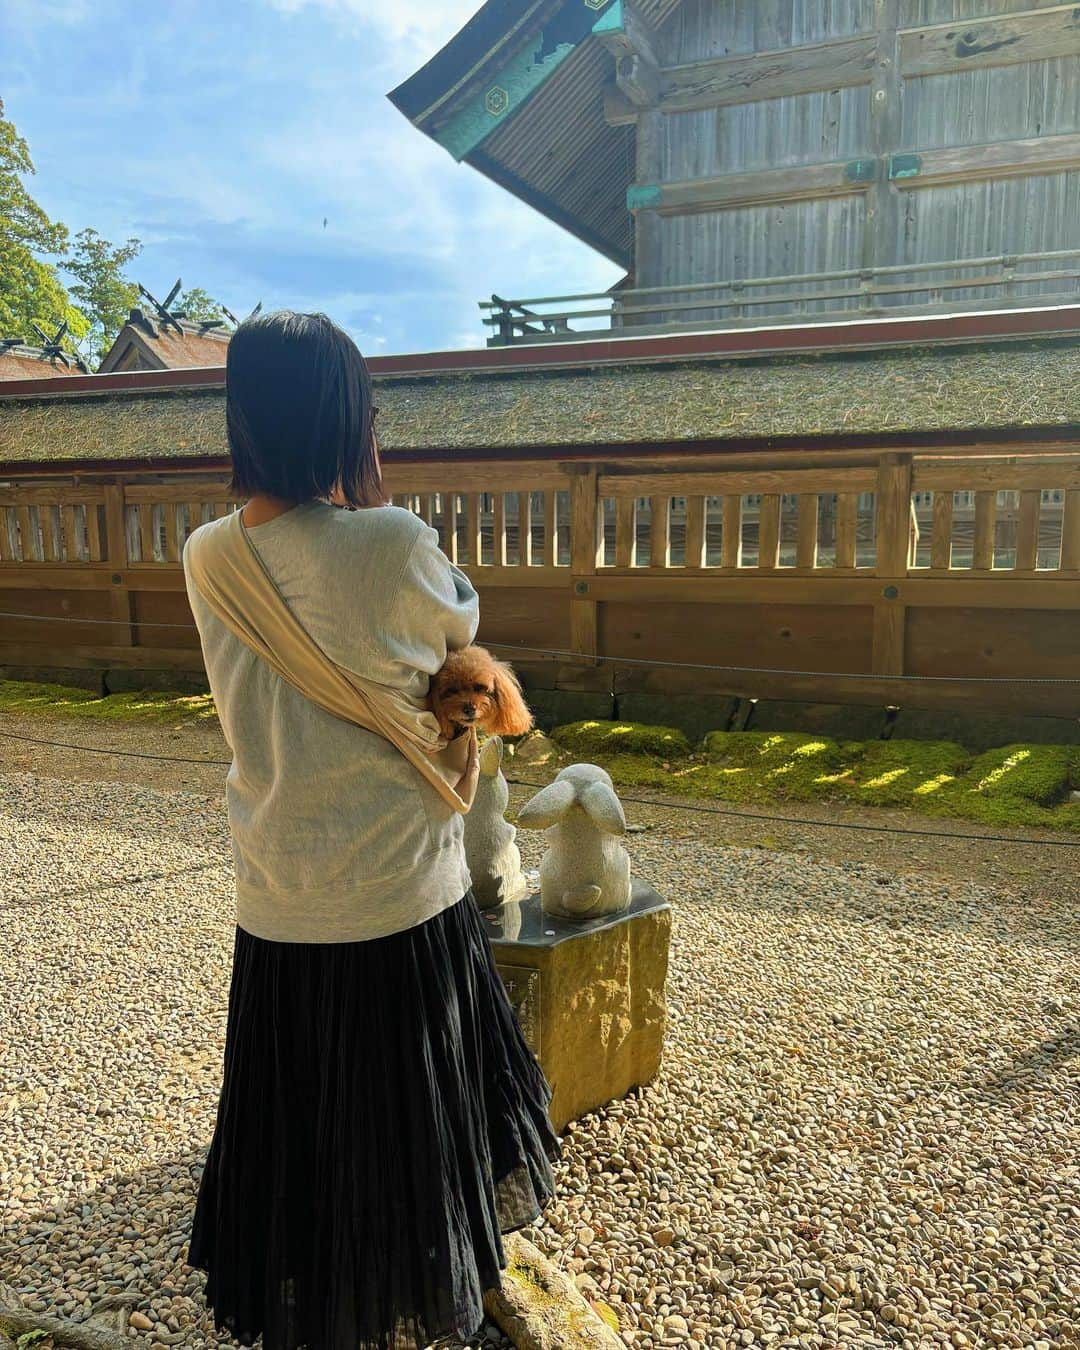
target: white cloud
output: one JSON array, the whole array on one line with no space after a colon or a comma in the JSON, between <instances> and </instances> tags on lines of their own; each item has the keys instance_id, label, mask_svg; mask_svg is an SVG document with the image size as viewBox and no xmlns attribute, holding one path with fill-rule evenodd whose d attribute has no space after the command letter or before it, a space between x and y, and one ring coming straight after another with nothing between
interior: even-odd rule
<instances>
[{"instance_id":1,"label":"white cloud","mask_svg":"<svg viewBox=\"0 0 1080 1350\"><path fill-rule=\"evenodd\" d=\"M397 0L270 0L272 7L284 13L296 13L308 8L323 9L341 18L357 20L390 42L408 44L432 54L449 40L481 7L481 0L439 0L438 4L404 4Z\"/></svg>"}]
</instances>

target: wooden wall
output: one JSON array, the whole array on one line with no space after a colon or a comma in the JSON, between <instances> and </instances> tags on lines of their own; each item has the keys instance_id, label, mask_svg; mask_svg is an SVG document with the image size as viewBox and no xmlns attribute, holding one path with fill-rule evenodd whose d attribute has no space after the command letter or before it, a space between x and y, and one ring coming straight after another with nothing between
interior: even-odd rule
<instances>
[{"instance_id":1,"label":"wooden wall","mask_svg":"<svg viewBox=\"0 0 1080 1350\"><path fill-rule=\"evenodd\" d=\"M637 125L636 286L669 286L1080 249L1080 10L1025 0L702 0L685 0L661 28L646 35L635 75L619 75L609 97L609 119ZM929 290L944 274L917 271L898 279L913 286L880 299L881 306L935 303L954 306L988 300L986 288ZM1075 287L1059 280L1017 282L995 294L1012 301ZM1053 273L1078 263L1044 260L1020 273ZM834 298L799 306L802 313L821 312L844 305ZM786 311L780 303L753 308L755 318ZM700 309L694 316L703 323L733 316ZM679 317L668 313L649 317L653 324Z\"/></svg>"},{"instance_id":2,"label":"wooden wall","mask_svg":"<svg viewBox=\"0 0 1080 1350\"><path fill-rule=\"evenodd\" d=\"M387 465L387 484L398 505L417 512L438 530L445 553L467 571L482 594L482 640L548 652L521 652L517 662L536 683L548 687L727 692L744 696L1078 716L1080 687L1062 682L1080 673L1080 449L1067 442L1058 448L925 453L867 450L731 453L688 452L675 460L574 461L440 462ZM202 665L178 563L184 540L201 521L230 510L225 473L164 471L154 474L15 479L0 492L0 667L198 671Z\"/></svg>"}]
</instances>

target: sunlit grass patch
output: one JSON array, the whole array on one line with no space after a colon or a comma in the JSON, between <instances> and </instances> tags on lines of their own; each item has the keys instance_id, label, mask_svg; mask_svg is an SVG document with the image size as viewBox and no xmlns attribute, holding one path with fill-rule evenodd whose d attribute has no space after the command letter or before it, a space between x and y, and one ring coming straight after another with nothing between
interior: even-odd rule
<instances>
[{"instance_id":1,"label":"sunlit grass patch","mask_svg":"<svg viewBox=\"0 0 1080 1350\"><path fill-rule=\"evenodd\" d=\"M878 805L913 806L916 798L925 798L964 771L971 761L971 756L962 746L949 742L925 742L899 739L864 743L849 776L837 782L837 790L853 801Z\"/></svg>"},{"instance_id":2,"label":"sunlit grass patch","mask_svg":"<svg viewBox=\"0 0 1080 1350\"><path fill-rule=\"evenodd\" d=\"M576 756L604 756L630 754L651 756L667 761L687 757L692 749L684 732L674 728L623 722L583 721L556 728L551 735L560 748Z\"/></svg>"},{"instance_id":3,"label":"sunlit grass patch","mask_svg":"<svg viewBox=\"0 0 1080 1350\"><path fill-rule=\"evenodd\" d=\"M13 681L0 681L0 711L25 713L40 712L98 720L151 721L157 723L173 724L183 721L213 721L217 714L210 694L188 694L164 691L146 691L100 696L92 691L59 685Z\"/></svg>"}]
</instances>

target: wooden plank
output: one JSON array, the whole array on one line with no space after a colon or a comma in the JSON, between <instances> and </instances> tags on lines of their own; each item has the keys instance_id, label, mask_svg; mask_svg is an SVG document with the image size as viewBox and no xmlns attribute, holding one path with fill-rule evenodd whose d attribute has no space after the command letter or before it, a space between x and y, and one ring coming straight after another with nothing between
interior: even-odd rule
<instances>
[{"instance_id":1,"label":"wooden plank","mask_svg":"<svg viewBox=\"0 0 1080 1350\"><path fill-rule=\"evenodd\" d=\"M444 525L442 547L450 562L456 565L459 563L458 522L458 498L456 492L449 492L444 497Z\"/></svg>"},{"instance_id":2,"label":"wooden plank","mask_svg":"<svg viewBox=\"0 0 1080 1350\"><path fill-rule=\"evenodd\" d=\"M62 561L61 551L56 529L55 509L54 505L38 505L37 511L42 540L44 562L58 562Z\"/></svg>"},{"instance_id":3,"label":"wooden plank","mask_svg":"<svg viewBox=\"0 0 1080 1350\"><path fill-rule=\"evenodd\" d=\"M80 563L82 559L82 551L74 504L63 504L60 509L65 561L69 563Z\"/></svg>"},{"instance_id":4,"label":"wooden plank","mask_svg":"<svg viewBox=\"0 0 1080 1350\"><path fill-rule=\"evenodd\" d=\"M174 563L179 562L181 554L179 539L178 522L178 505L172 502L163 504L165 532L165 556L167 562Z\"/></svg>"},{"instance_id":5,"label":"wooden plank","mask_svg":"<svg viewBox=\"0 0 1080 1350\"><path fill-rule=\"evenodd\" d=\"M850 176L846 160L778 169L768 169L719 175L698 179L646 185L657 190L650 192L647 204L631 207L639 217L643 211L657 211L665 216L758 205L856 194L867 191L868 183Z\"/></svg>"},{"instance_id":6,"label":"wooden plank","mask_svg":"<svg viewBox=\"0 0 1080 1350\"><path fill-rule=\"evenodd\" d=\"M45 646L2 643L0 647L0 664L46 666L89 669L107 669L112 666L128 669L170 670L200 672L204 669L201 651L197 648L135 648L118 645L99 645L73 644L69 646Z\"/></svg>"},{"instance_id":7,"label":"wooden plank","mask_svg":"<svg viewBox=\"0 0 1080 1350\"><path fill-rule=\"evenodd\" d=\"M817 566L818 531L818 511L819 497L817 493L804 493L799 494L798 503L796 557L796 566L800 568L812 569Z\"/></svg>"},{"instance_id":8,"label":"wooden plank","mask_svg":"<svg viewBox=\"0 0 1080 1350\"><path fill-rule=\"evenodd\" d=\"M595 656L598 651L598 604L591 592L591 577L595 575L601 558L602 542L602 520L596 466L583 466L583 471L575 474L571 481L571 558L574 575L570 622L572 650L586 656Z\"/></svg>"},{"instance_id":9,"label":"wooden plank","mask_svg":"<svg viewBox=\"0 0 1080 1350\"><path fill-rule=\"evenodd\" d=\"M648 473L602 474L599 480L599 492L602 497L635 497L650 496L662 491L672 496L717 496L778 493L783 494L849 492L857 493L874 490L878 477L873 468L772 470L702 473Z\"/></svg>"},{"instance_id":10,"label":"wooden plank","mask_svg":"<svg viewBox=\"0 0 1080 1350\"><path fill-rule=\"evenodd\" d=\"M626 55L619 59L616 66L616 83L619 90L630 104L642 110L655 109L659 103L664 86L659 68L640 55Z\"/></svg>"},{"instance_id":11,"label":"wooden plank","mask_svg":"<svg viewBox=\"0 0 1080 1350\"><path fill-rule=\"evenodd\" d=\"M1015 14L1000 14L985 18L967 18L946 23L905 30L901 33L900 60L903 75L908 78L1079 55L1080 51L1080 12L1073 3Z\"/></svg>"},{"instance_id":12,"label":"wooden plank","mask_svg":"<svg viewBox=\"0 0 1080 1350\"><path fill-rule=\"evenodd\" d=\"M16 513L21 561L30 562L38 560L38 552L37 533L32 521L29 506L21 505L16 508Z\"/></svg>"},{"instance_id":13,"label":"wooden plank","mask_svg":"<svg viewBox=\"0 0 1080 1350\"><path fill-rule=\"evenodd\" d=\"M898 148L902 132L903 83L899 67L899 38L900 0L874 0L875 30L875 51L872 80L869 93L870 127L869 149L873 158L873 179L866 198L863 219L862 261L865 268L872 269L898 262L897 240L902 237L900 196L889 175L889 154Z\"/></svg>"},{"instance_id":14,"label":"wooden plank","mask_svg":"<svg viewBox=\"0 0 1080 1350\"><path fill-rule=\"evenodd\" d=\"M666 90L659 104L663 112L671 113L726 106L868 84L872 77L877 44L874 35L860 35L817 44L804 44L778 50L685 64L662 69Z\"/></svg>"},{"instance_id":15,"label":"wooden plank","mask_svg":"<svg viewBox=\"0 0 1080 1350\"><path fill-rule=\"evenodd\" d=\"M419 513L420 517L427 525L432 526L435 518L434 505L434 496L430 493L426 493L420 495L419 502Z\"/></svg>"},{"instance_id":16,"label":"wooden plank","mask_svg":"<svg viewBox=\"0 0 1080 1350\"><path fill-rule=\"evenodd\" d=\"M877 533L876 552L876 572L879 577L894 578L906 576L911 560L911 494L912 464L910 455L886 454L883 458L879 469L876 493Z\"/></svg>"},{"instance_id":17,"label":"wooden plank","mask_svg":"<svg viewBox=\"0 0 1080 1350\"><path fill-rule=\"evenodd\" d=\"M780 514L780 496L776 494L769 494L762 497L759 510L759 552L758 565L760 569L771 570L777 568L779 557Z\"/></svg>"},{"instance_id":18,"label":"wooden plank","mask_svg":"<svg viewBox=\"0 0 1080 1350\"><path fill-rule=\"evenodd\" d=\"M1061 552L1061 571L1080 571L1080 488L1066 492L1063 514Z\"/></svg>"},{"instance_id":19,"label":"wooden plank","mask_svg":"<svg viewBox=\"0 0 1080 1350\"><path fill-rule=\"evenodd\" d=\"M685 529L685 566L689 568L699 568L704 566L705 560L706 524L706 501L703 495L693 495L686 498Z\"/></svg>"},{"instance_id":20,"label":"wooden plank","mask_svg":"<svg viewBox=\"0 0 1080 1350\"><path fill-rule=\"evenodd\" d=\"M124 567L128 563L124 509L124 488L118 484L111 484L104 488L106 531L106 558L114 567Z\"/></svg>"},{"instance_id":21,"label":"wooden plank","mask_svg":"<svg viewBox=\"0 0 1080 1350\"><path fill-rule=\"evenodd\" d=\"M1063 134L977 145L919 151L913 158L918 161L917 172L893 180L898 188L912 189L964 182L1071 171L1080 167L1080 134Z\"/></svg>"},{"instance_id":22,"label":"wooden plank","mask_svg":"<svg viewBox=\"0 0 1080 1350\"><path fill-rule=\"evenodd\" d=\"M1037 559L1040 517L1041 511L1041 490L1031 489L1021 493L1019 517L1017 528L1017 542L1015 568L1022 571L1033 571L1037 569Z\"/></svg>"},{"instance_id":23,"label":"wooden plank","mask_svg":"<svg viewBox=\"0 0 1080 1350\"><path fill-rule=\"evenodd\" d=\"M86 487L34 487L16 484L0 488L0 506L23 506L80 505L90 501L100 504L104 501L103 489L90 486Z\"/></svg>"},{"instance_id":24,"label":"wooden plank","mask_svg":"<svg viewBox=\"0 0 1080 1350\"><path fill-rule=\"evenodd\" d=\"M505 566L507 562L506 499L505 493L500 490L492 493L493 501L493 565L499 567Z\"/></svg>"},{"instance_id":25,"label":"wooden plank","mask_svg":"<svg viewBox=\"0 0 1080 1350\"><path fill-rule=\"evenodd\" d=\"M935 490L933 496L933 514L930 569L934 571L948 571L951 567L952 537L954 494L952 490Z\"/></svg>"},{"instance_id":26,"label":"wooden plank","mask_svg":"<svg viewBox=\"0 0 1080 1350\"><path fill-rule=\"evenodd\" d=\"M136 591L182 593L186 590L183 572L179 566L143 565L136 564L122 571L114 570L109 564L70 566L66 564L14 563L0 569L1 589L55 590L76 592L103 591L112 592L118 588ZM119 582L113 582L113 576L119 576Z\"/></svg>"},{"instance_id":27,"label":"wooden plank","mask_svg":"<svg viewBox=\"0 0 1080 1350\"><path fill-rule=\"evenodd\" d=\"M1073 457L1047 458L1034 456L1018 458L999 456L967 460L917 461L912 479L915 490L975 490L980 488L1021 491L1032 488L1080 489L1080 459Z\"/></svg>"},{"instance_id":28,"label":"wooden plank","mask_svg":"<svg viewBox=\"0 0 1080 1350\"><path fill-rule=\"evenodd\" d=\"M466 497L467 510L466 541L467 560L470 565L476 567L482 565L483 560L480 521L480 497L478 491L470 491Z\"/></svg>"},{"instance_id":29,"label":"wooden plank","mask_svg":"<svg viewBox=\"0 0 1080 1350\"><path fill-rule=\"evenodd\" d=\"M975 497L975 519L973 553L973 568L977 570L992 570L994 563L994 550L996 511L996 491L977 491Z\"/></svg>"},{"instance_id":30,"label":"wooden plank","mask_svg":"<svg viewBox=\"0 0 1080 1350\"><path fill-rule=\"evenodd\" d=\"M202 481L186 481L175 483L151 484L128 483L124 485L125 497L129 504L174 502L179 503L195 502L202 503L215 503L227 498L228 478L215 478Z\"/></svg>"},{"instance_id":31,"label":"wooden plank","mask_svg":"<svg viewBox=\"0 0 1080 1350\"><path fill-rule=\"evenodd\" d=\"M620 567L632 567L636 563L636 498L630 497L619 498L616 507L616 565Z\"/></svg>"},{"instance_id":32,"label":"wooden plank","mask_svg":"<svg viewBox=\"0 0 1080 1350\"><path fill-rule=\"evenodd\" d=\"M189 534L202 523L202 503L197 501L192 501L187 504L187 530Z\"/></svg>"},{"instance_id":33,"label":"wooden plank","mask_svg":"<svg viewBox=\"0 0 1080 1350\"><path fill-rule=\"evenodd\" d=\"M558 563L557 494L555 488L546 488L544 492L544 516L543 561L546 567L555 567Z\"/></svg>"},{"instance_id":34,"label":"wooden plank","mask_svg":"<svg viewBox=\"0 0 1080 1350\"><path fill-rule=\"evenodd\" d=\"M1003 611L1034 610L1039 611L1080 610L1080 588L1073 579L1049 570L1018 579L1013 572L1003 570L989 575L962 569L937 577L915 575L909 578L902 589L902 594L910 609L951 607L975 609L999 609Z\"/></svg>"},{"instance_id":35,"label":"wooden plank","mask_svg":"<svg viewBox=\"0 0 1080 1350\"><path fill-rule=\"evenodd\" d=\"M461 568L474 582L478 590L517 588L540 589L555 589L565 598L569 574L566 568L555 569L544 566L533 566L526 569L512 563L502 567L487 565L477 568L466 565Z\"/></svg>"},{"instance_id":36,"label":"wooden plank","mask_svg":"<svg viewBox=\"0 0 1080 1350\"><path fill-rule=\"evenodd\" d=\"M101 524L99 507L96 503L91 501L86 505L86 528L88 552L88 558L91 563L96 563L102 560Z\"/></svg>"},{"instance_id":37,"label":"wooden plank","mask_svg":"<svg viewBox=\"0 0 1080 1350\"><path fill-rule=\"evenodd\" d=\"M670 497L663 495L650 497L650 567L660 569L669 568L671 564L670 555Z\"/></svg>"},{"instance_id":38,"label":"wooden plank","mask_svg":"<svg viewBox=\"0 0 1080 1350\"><path fill-rule=\"evenodd\" d=\"M723 496L722 523L722 540L721 563L723 567L735 569L740 568L742 549L742 498L740 494Z\"/></svg>"},{"instance_id":39,"label":"wooden plank","mask_svg":"<svg viewBox=\"0 0 1080 1350\"><path fill-rule=\"evenodd\" d=\"M137 507L138 519L138 532L140 544L140 561L147 563L156 562L155 535L153 516L153 506L147 502ZM215 506L214 519L218 518Z\"/></svg>"},{"instance_id":40,"label":"wooden plank","mask_svg":"<svg viewBox=\"0 0 1080 1350\"><path fill-rule=\"evenodd\" d=\"M834 577L830 569L820 570L812 576L792 577L788 568L764 576L753 569L741 568L735 573L719 576L717 568L688 575L676 567L667 575L642 571L624 575L613 575L608 569L587 579L589 596L602 603L654 604L687 603L717 605L722 604L871 605L880 597L881 588L876 578L866 575Z\"/></svg>"},{"instance_id":41,"label":"wooden plank","mask_svg":"<svg viewBox=\"0 0 1080 1350\"><path fill-rule=\"evenodd\" d=\"M532 494L528 491L518 492L518 525L519 561L521 566L531 566L533 562L532 517Z\"/></svg>"},{"instance_id":42,"label":"wooden plank","mask_svg":"<svg viewBox=\"0 0 1080 1350\"><path fill-rule=\"evenodd\" d=\"M898 676L905 673L905 653L906 607L898 600L881 600L874 608L872 644L872 674Z\"/></svg>"},{"instance_id":43,"label":"wooden plank","mask_svg":"<svg viewBox=\"0 0 1080 1350\"><path fill-rule=\"evenodd\" d=\"M413 464L383 463L386 491L396 496L406 493L422 493L442 490L448 479L452 479L456 491L463 493L491 491L496 475L501 489L507 492L542 489L550 486L565 490L569 485L567 472L551 460L528 460L494 461L489 462Z\"/></svg>"},{"instance_id":44,"label":"wooden plank","mask_svg":"<svg viewBox=\"0 0 1080 1350\"><path fill-rule=\"evenodd\" d=\"M18 562L17 555L13 544L12 531L12 515L9 507L0 505L0 562Z\"/></svg>"},{"instance_id":45,"label":"wooden plank","mask_svg":"<svg viewBox=\"0 0 1080 1350\"><path fill-rule=\"evenodd\" d=\"M855 493L845 492L837 495L835 567L840 568L853 568L856 564L857 522L857 497Z\"/></svg>"}]
</instances>

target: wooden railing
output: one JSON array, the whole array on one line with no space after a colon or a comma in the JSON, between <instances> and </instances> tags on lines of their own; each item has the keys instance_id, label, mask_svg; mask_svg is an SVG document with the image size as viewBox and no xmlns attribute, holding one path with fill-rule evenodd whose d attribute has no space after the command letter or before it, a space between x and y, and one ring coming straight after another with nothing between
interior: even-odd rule
<instances>
[{"instance_id":1,"label":"wooden railing","mask_svg":"<svg viewBox=\"0 0 1080 1350\"><path fill-rule=\"evenodd\" d=\"M943 706L970 705L1080 715L1080 685L1047 682L1080 678L1080 450L1066 445L1055 451L965 454L838 451L816 464L793 452L718 457L689 451L668 467L644 457L614 463L548 460L387 464L387 486L395 502L432 524L448 557L468 572L483 596L483 638L494 644L549 650L552 665L594 672L593 682L619 689L711 689L762 696ZM0 612L0 639L0 665L199 669L199 653L178 563L185 539L196 525L233 509L225 478L177 474L171 481L116 480L78 485L15 484L0 490ZM671 668L635 667L634 662L672 662ZM531 650L524 663L548 664Z\"/></svg>"},{"instance_id":2,"label":"wooden railing","mask_svg":"<svg viewBox=\"0 0 1080 1350\"><path fill-rule=\"evenodd\" d=\"M644 333L696 326L727 328L771 319L800 324L814 318L823 320L973 308L1074 302L1080 286L1080 249L1004 255L809 273L755 277L509 300L498 296L480 303L484 325L492 330L491 346L572 340L601 326Z\"/></svg>"}]
</instances>

